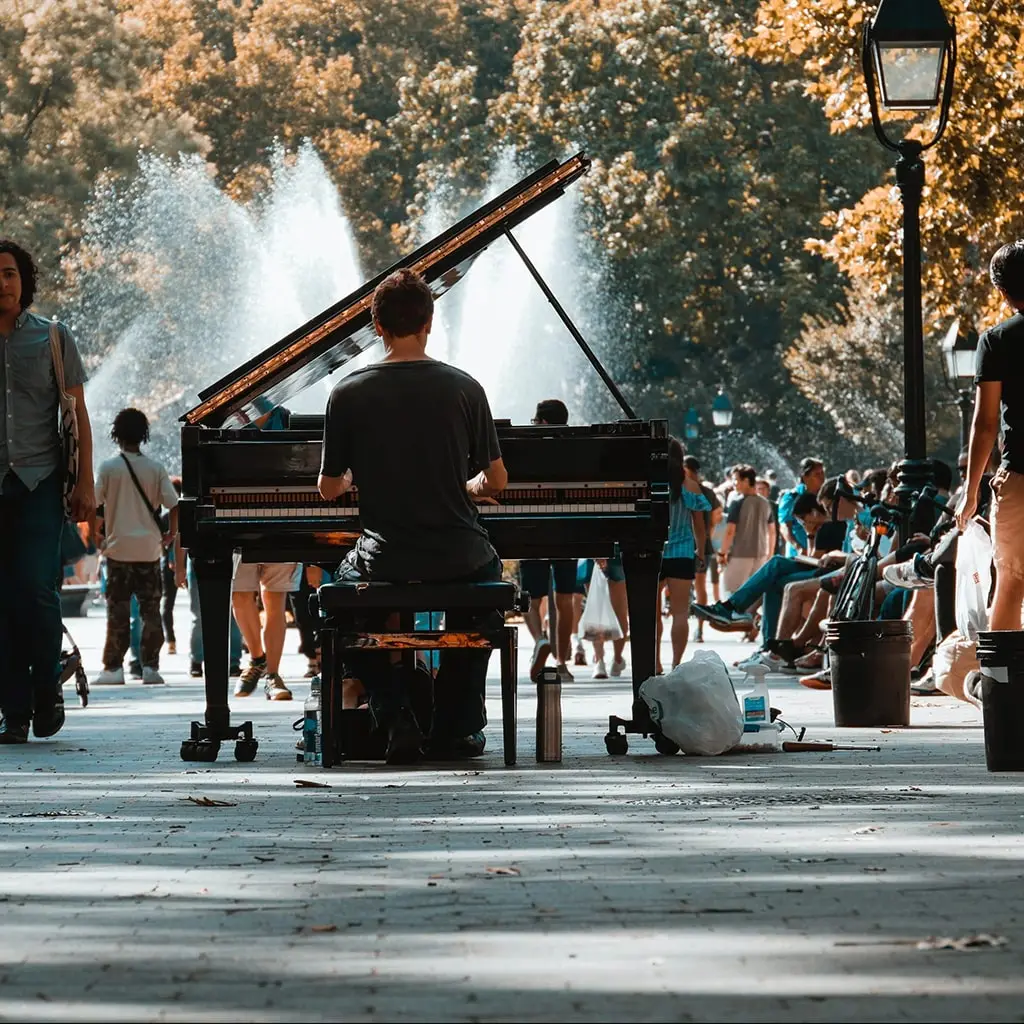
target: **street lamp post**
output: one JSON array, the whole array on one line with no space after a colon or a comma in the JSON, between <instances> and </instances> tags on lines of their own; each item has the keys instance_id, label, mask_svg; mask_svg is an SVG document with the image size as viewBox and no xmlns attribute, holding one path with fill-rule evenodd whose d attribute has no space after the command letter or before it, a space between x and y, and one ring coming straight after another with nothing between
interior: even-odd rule
<instances>
[{"instance_id":1,"label":"street lamp post","mask_svg":"<svg viewBox=\"0 0 1024 1024\"><path fill-rule=\"evenodd\" d=\"M696 409L691 406L687 411L684 418L684 437L689 442L695 442L700 436L700 422L699 415Z\"/></svg>"},{"instance_id":2,"label":"street lamp post","mask_svg":"<svg viewBox=\"0 0 1024 1024\"><path fill-rule=\"evenodd\" d=\"M725 470L722 440L722 434L732 425L734 410L731 402L724 389L720 388L712 403L712 422L716 429L716 447L719 465L719 477L724 476Z\"/></svg>"},{"instance_id":3,"label":"street lamp post","mask_svg":"<svg viewBox=\"0 0 1024 1024\"><path fill-rule=\"evenodd\" d=\"M972 390L975 373L975 364L978 335L974 329L969 329L965 332L960 332L960 321L956 320L951 326L941 344L946 375L950 383L958 388L957 405L961 416L960 446L961 450L966 448L969 441L973 394Z\"/></svg>"},{"instance_id":4,"label":"street lamp post","mask_svg":"<svg viewBox=\"0 0 1024 1024\"><path fill-rule=\"evenodd\" d=\"M926 447L921 271L920 203L925 177L922 154L938 142L947 125L956 65L956 27L947 18L939 0L881 0L873 19L864 25L862 61L874 130L881 144L898 155L895 174L903 205L904 353L904 410L905 456L899 467L899 483L895 494L903 510L901 537L909 536L912 496L930 481L931 473ZM894 141L886 134L879 112L878 91L885 109L940 110L938 127L929 141L905 138Z\"/></svg>"}]
</instances>

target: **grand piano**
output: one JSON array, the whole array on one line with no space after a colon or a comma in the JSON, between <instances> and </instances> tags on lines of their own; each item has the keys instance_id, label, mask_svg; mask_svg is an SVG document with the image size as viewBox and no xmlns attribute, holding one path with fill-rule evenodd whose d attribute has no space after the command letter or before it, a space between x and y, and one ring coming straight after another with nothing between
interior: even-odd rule
<instances>
[{"instance_id":1,"label":"grand piano","mask_svg":"<svg viewBox=\"0 0 1024 1024\"><path fill-rule=\"evenodd\" d=\"M412 267L426 279L437 299L455 285L471 289L473 261L492 243L511 244L623 411L622 421L586 426L521 426L498 420L498 435L510 482L498 505L479 508L495 548L503 559L609 557L618 544L626 576L634 688L632 719L611 719L628 732L656 733L636 687L655 671L660 556L668 528L667 423L639 420L515 238L513 229L559 196L590 167L581 153L564 162L552 161L199 394L199 403L182 417L182 493L179 518L182 542L192 556L199 592L205 656L206 720L192 723L191 737L182 744L183 760L215 761L221 741L235 740L238 760L251 760L258 750L250 722L232 726L228 701L230 588L235 562L296 561L330 566L340 561L359 535L358 487L333 502L324 501L317 492L323 429L323 416L292 416L288 429L263 432L251 427L263 414L344 365L377 342L369 313L376 285L397 268Z\"/></svg>"}]
</instances>

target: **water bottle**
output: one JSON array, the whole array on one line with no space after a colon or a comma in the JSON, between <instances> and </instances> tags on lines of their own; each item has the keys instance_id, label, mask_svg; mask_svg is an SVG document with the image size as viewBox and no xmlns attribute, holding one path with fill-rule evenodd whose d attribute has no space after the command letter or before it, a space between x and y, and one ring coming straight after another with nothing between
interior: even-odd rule
<instances>
[{"instance_id":1,"label":"water bottle","mask_svg":"<svg viewBox=\"0 0 1024 1024\"><path fill-rule=\"evenodd\" d=\"M561 686L557 668L547 667L542 670L541 676L537 683L536 748L536 758L538 762L560 762L562 758Z\"/></svg>"},{"instance_id":2,"label":"water bottle","mask_svg":"<svg viewBox=\"0 0 1024 1024\"><path fill-rule=\"evenodd\" d=\"M304 703L303 736L303 760L304 764L320 765L322 761L321 740L321 681L319 676L314 676L311 681L310 694Z\"/></svg>"}]
</instances>

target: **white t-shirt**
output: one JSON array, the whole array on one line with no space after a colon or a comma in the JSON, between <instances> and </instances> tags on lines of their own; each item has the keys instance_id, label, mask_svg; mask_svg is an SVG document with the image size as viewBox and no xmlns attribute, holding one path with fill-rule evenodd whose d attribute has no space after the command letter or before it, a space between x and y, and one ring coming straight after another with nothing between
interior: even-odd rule
<instances>
[{"instance_id":1,"label":"white t-shirt","mask_svg":"<svg viewBox=\"0 0 1024 1024\"><path fill-rule=\"evenodd\" d=\"M162 536L134 483L125 462L127 457L151 506L158 511L161 505L169 510L178 504L178 496L164 467L140 453L127 452L104 461L100 466L96 483L96 502L104 507L105 544L103 550L107 557L120 562L159 562L162 550Z\"/></svg>"}]
</instances>

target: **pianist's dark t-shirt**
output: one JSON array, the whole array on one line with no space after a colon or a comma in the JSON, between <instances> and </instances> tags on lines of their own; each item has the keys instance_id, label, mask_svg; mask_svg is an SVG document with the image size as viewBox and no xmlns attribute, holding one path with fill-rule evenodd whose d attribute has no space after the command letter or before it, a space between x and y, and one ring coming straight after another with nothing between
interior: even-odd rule
<instances>
[{"instance_id":1,"label":"pianist's dark t-shirt","mask_svg":"<svg viewBox=\"0 0 1024 1024\"><path fill-rule=\"evenodd\" d=\"M480 526L475 506L466 491L466 482L501 456L497 434L484 390L474 378L454 367L431 359L419 361L378 363L354 372L334 386L326 411L322 474L337 477L351 469L358 490L361 533L354 555L358 567L370 578L388 581L442 581L468 575L496 557L486 531Z\"/></svg>"}]
</instances>

